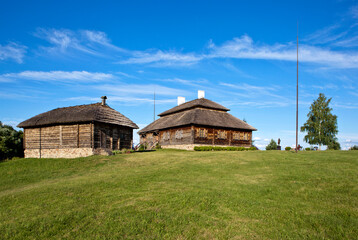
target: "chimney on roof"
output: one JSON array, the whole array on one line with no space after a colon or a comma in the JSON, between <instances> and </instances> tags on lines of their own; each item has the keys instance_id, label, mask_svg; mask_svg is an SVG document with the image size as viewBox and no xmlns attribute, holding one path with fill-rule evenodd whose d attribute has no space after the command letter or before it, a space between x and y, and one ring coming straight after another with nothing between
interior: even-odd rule
<instances>
[{"instance_id":1,"label":"chimney on roof","mask_svg":"<svg viewBox=\"0 0 358 240\"><path fill-rule=\"evenodd\" d=\"M198 90L198 99L205 98L205 91L201 90Z\"/></svg>"},{"instance_id":2,"label":"chimney on roof","mask_svg":"<svg viewBox=\"0 0 358 240\"><path fill-rule=\"evenodd\" d=\"M107 97L105 96L103 96L101 97L102 101L102 106L105 106L106 105L106 101Z\"/></svg>"},{"instance_id":3,"label":"chimney on roof","mask_svg":"<svg viewBox=\"0 0 358 240\"><path fill-rule=\"evenodd\" d=\"M178 106L184 103L185 103L185 97L181 97L179 96L177 100L177 102Z\"/></svg>"}]
</instances>

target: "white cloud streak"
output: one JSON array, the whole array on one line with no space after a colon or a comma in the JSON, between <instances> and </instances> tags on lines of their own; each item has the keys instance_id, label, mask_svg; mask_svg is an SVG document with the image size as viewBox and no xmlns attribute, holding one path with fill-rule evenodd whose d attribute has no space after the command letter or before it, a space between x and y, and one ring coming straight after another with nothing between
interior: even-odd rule
<instances>
[{"instance_id":1,"label":"white cloud streak","mask_svg":"<svg viewBox=\"0 0 358 240\"><path fill-rule=\"evenodd\" d=\"M27 47L25 46L14 43L10 42L12 43L10 43L6 45L1 45L0 43L0 60L4 60L11 59L18 63L22 63L23 61L24 55L25 57Z\"/></svg>"},{"instance_id":2,"label":"white cloud streak","mask_svg":"<svg viewBox=\"0 0 358 240\"><path fill-rule=\"evenodd\" d=\"M106 93L107 94L119 95L121 96L125 94L126 95L134 94L139 95L153 95L155 90L156 95L171 96L176 96L189 94L187 91L163 86L154 84L130 84L122 83L114 85L110 84L98 86L94 88Z\"/></svg>"},{"instance_id":3,"label":"white cloud streak","mask_svg":"<svg viewBox=\"0 0 358 240\"><path fill-rule=\"evenodd\" d=\"M110 80L116 77L111 74L95 72L94 73L85 71L73 71L69 72L63 71L51 71L47 72L41 71L24 71L19 73L11 73L0 75L0 78L9 79L13 80L20 79L39 81L54 82L80 82L84 83L93 82L98 82Z\"/></svg>"},{"instance_id":4,"label":"white cloud streak","mask_svg":"<svg viewBox=\"0 0 358 240\"><path fill-rule=\"evenodd\" d=\"M38 29L35 35L48 41L52 46L43 48L48 52L65 54L73 51L91 55L117 59L117 63L122 64L135 64L148 65L154 67L177 66L186 66L195 64L205 60L214 59L253 59L283 61L296 61L296 43L273 44L273 45L255 43L251 37L247 35L235 38L220 45L215 45L211 40L207 46L206 53L200 53L192 52L186 53L173 50L166 51L158 49L151 49L143 51L131 50L124 49L112 44L110 40L104 32L84 30L77 31L50 29ZM299 56L300 62L320 65L332 68L358 68L358 51L334 51L327 47L326 48L305 44L301 44L299 48ZM325 42L331 42L340 38L345 35L344 33L330 36L331 32L338 26L332 26L308 37L308 39L317 39L320 34L326 36ZM349 40L351 45L357 45L357 39L354 37L336 44L347 45Z\"/></svg>"}]
</instances>

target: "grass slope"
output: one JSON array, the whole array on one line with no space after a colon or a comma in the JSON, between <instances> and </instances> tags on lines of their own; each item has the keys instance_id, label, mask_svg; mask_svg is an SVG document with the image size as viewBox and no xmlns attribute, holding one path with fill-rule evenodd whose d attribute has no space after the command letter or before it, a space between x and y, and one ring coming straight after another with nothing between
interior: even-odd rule
<instances>
[{"instance_id":1,"label":"grass slope","mask_svg":"<svg viewBox=\"0 0 358 240\"><path fill-rule=\"evenodd\" d=\"M0 163L0 239L153 239L334 239L356 239L358 235L358 151L344 151L304 152L298 154L274 151L238 152L191 152L171 150L162 150L155 152L139 153L106 157L101 156L73 159L21 159Z\"/></svg>"}]
</instances>

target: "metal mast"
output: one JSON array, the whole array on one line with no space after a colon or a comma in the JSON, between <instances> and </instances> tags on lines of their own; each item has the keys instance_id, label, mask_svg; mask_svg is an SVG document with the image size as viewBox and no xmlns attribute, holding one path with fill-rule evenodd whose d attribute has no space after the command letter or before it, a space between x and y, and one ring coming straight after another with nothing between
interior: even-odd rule
<instances>
[{"instance_id":1,"label":"metal mast","mask_svg":"<svg viewBox=\"0 0 358 240\"><path fill-rule=\"evenodd\" d=\"M296 96L296 154L298 150L298 21L297 24L297 79Z\"/></svg>"}]
</instances>

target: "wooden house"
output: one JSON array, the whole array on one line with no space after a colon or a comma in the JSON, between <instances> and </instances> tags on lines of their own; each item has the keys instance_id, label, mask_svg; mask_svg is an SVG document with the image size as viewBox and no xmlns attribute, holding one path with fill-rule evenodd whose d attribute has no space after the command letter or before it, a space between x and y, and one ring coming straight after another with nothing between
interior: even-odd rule
<instances>
[{"instance_id":1,"label":"wooden house","mask_svg":"<svg viewBox=\"0 0 358 240\"><path fill-rule=\"evenodd\" d=\"M138 129L138 126L126 117L106 104L106 97L102 97L102 102L93 104L59 108L40 114L20 123L17 127L24 128L24 148L25 158L67 158L82 157L97 154L108 155L112 153L112 150L119 150L123 148L129 149L132 147L133 133L133 129Z\"/></svg>"},{"instance_id":2,"label":"wooden house","mask_svg":"<svg viewBox=\"0 0 358 240\"><path fill-rule=\"evenodd\" d=\"M245 122L235 117L228 113L229 109L219 104L204 98L204 91L199 91L199 98L185 103L185 99L178 96L178 106L159 114L160 118L139 131L140 139L140 143L150 148L154 146L158 143L163 148L174 148L191 150L196 146L208 145L215 146L231 146L252 147L252 131L258 130Z\"/></svg>"}]
</instances>

